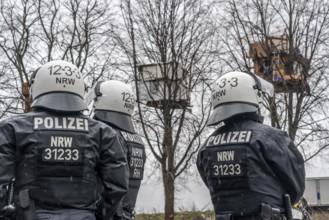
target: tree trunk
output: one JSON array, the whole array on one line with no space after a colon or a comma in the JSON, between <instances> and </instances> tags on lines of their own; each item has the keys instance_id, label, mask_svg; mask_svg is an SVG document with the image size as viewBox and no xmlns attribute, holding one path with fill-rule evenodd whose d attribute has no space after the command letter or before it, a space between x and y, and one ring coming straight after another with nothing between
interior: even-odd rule
<instances>
[{"instance_id":1,"label":"tree trunk","mask_svg":"<svg viewBox=\"0 0 329 220\"><path fill-rule=\"evenodd\" d=\"M165 220L173 220L174 218L174 195L175 191L173 174L170 171L166 170L162 170L163 180L165 196Z\"/></svg>"},{"instance_id":2,"label":"tree trunk","mask_svg":"<svg viewBox=\"0 0 329 220\"><path fill-rule=\"evenodd\" d=\"M167 105L164 109L164 122L165 126L164 131L164 136L163 143L164 151L162 169L163 182L164 186L165 198L165 220L174 220L174 196L175 188L174 184L175 176L174 162L175 152L172 140L173 134L172 126L171 121L172 123L172 117L170 113L171 109L170 105Z\"/></svg>"}]
</instances>

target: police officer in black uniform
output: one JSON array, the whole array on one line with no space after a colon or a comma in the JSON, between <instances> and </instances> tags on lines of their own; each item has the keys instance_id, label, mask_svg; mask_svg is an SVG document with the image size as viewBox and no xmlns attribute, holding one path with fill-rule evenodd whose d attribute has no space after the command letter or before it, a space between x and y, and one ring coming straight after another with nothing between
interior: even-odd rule
<instances>
[{"instance_id":1,"label":"police officer in black uniform","mask_svg":"<svg viewBox=\"0 0 329 220\"><path fill-rule=\"evenodd\" d=\"M273 85L250 73L238 72L231 72L222 76L216 82L212 94L212 102L214 110L208 121L209 126L220 125L207 139L197 155L197 168L204 182L209 189L217 220L281 220L291 204L285 204L284 196L289 196L293 204L297 202L304 192L305 180L304 159L292 141L285 132L279 130L266 125L262 124L263 118L257 112L260 106L262 92L273 95Z\"/></svg>"},{"instance_id":2,"label":"police officer in black uniform","mask_svg":"<svg viewBox=\"0 0 329 220\"><path fill-rule=\"evenodd\" d=\"M113 219L116 220L130 220L134 218L134 210L138 193L143 177L144 165L146 158L145 148L142 140L139 134L137 134L133 126L131 118L135 105L135 97L131 87L122 82L115 80L110 80L103 82L99 82L91 93L93 98L88 97L87 100L95 99L94 108L94 118L106 123L112 127L121 135L129 166L129 189L123 201L120 209L116 213Z\"/></svg>"},{"instance_id":3,"label":"police officer in black uniform","mask_svg":"<svg viewBox=\"0 0 329 220\"><path fill-rule=\"evenodd\" d=\"M128 168L126 158L117 134L113 129L105 124L85 116L80 112L86 109L83 98L85 89L82 75L76 66L66 61L57 60L49 62L39 68L32 77L31 82L32 105L33 111L3 120L0 124L0 207L6 206L7 197L6 187L15 176L15 183L17 219L22 220L43 220L48 219L59 220L95 220L95 213L100 199L99 195L98 182L102 183L103 190L104 219L108 219L113 216L128 188Z\"/></svg>"}]
</instances>

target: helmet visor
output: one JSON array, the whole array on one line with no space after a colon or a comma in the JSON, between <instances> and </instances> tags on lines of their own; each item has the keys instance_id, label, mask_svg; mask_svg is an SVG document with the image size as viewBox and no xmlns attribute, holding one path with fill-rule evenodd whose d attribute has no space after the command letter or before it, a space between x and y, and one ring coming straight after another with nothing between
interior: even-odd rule
<instances>
[{"instance_id":1,"label":"helmet visor","mask_svg":"<svg viewBox=\"0 0 329 220\"><path fill-rule=\"evenodd\" d=\"M273 84L256 75L255 75L259 81L261 85L261 91L267 94L271 97L273 97L274 93L274 88Z\"/></svg>"},{"instance_id":2,"label":"helmet visor","mask_svg":"<svg viewBox=\"0 0 329 220\"><path fill-rule=\"evenodd\" d=\"M256 112L258 108L258 107L252 104L242 103L228 103L230 104L226 104L220 105L214 109L213 113L212 113L207 122L207 125L210 126L216 125L225 120L226 119L227 119L234 115L242 113L251 112Z\"/></svg>"},{"instance_id":3,"label":"helmet visor","mask_svg":"<svg viewBox=\"0 0 329 220\"><path fill-rule=\"evenodd\" d=\"M76 112L86 110L87 108L83 100L80 96L74 94L66 93L49 93L42 95L35 99L32 104L31 107L42 107L48 109L59 111L68 112Z\"/></svg>"},{"instance_id":4,"label":"helmet visor","mask_svg":"<svg viewBox=\"0 0 329 220\"><path fill-rule=\"evenodd\" d=\"M85 94L84 99L85 102L87 106L93 101L95 100L95 98L102 95L99 90L100 90L100 86L103 81L98 81L100 82L95 83L92 88L90 88L88 92Z\"/></svg>"},{"instance_id":5,"label":"helmet visor","mask_svg":"<svg viewBox=\"0 0 329 220\"><path fill-rule=\"evenodd\" d=\"M132 123L131 116L129 115L117 112L109 111L104 111L96 110L94 116L95 117L103 121L114 125L119 128L123 130L131 133L135 133L135 130Z\"/></svg>"}]
</instances>

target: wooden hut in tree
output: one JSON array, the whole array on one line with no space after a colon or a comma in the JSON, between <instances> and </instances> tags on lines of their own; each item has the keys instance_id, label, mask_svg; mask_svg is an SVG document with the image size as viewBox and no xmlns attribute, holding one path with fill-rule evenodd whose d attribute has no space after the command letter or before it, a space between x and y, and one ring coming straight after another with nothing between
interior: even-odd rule
<instances>
[{"instance_id":1,"label":"wooden hut in tree","mask_svg":"<svg viewBox=\"0 0 329 220\"><path fill-rule=\"evenodd\" d=\"M255 74L274 84L275 92L304 92L309 93L309 87L306 81L306 76L309 66L309 60L303 57L298 49L284 36L280 37L268 37L263 41L254 42L250 44L249 52L249 56L252 60L254 65L253 68Z\"/></svg>"},{"instance_id":2,"label":"wooden hut in tree","mask_svg":"<svg viewBox=\"0 0 329 220\"><path fill-rule=\"evenodd\" d=\"M189 76L188 71L176 62L171 61L167 63L156 63L141 65L138 66L138 88L140 100L146 102L146 105L157 108L162 108L167 107L174 108L178 108L182 109L190 106L190 97L189 80Z\"/></svg>"}]
</instances>

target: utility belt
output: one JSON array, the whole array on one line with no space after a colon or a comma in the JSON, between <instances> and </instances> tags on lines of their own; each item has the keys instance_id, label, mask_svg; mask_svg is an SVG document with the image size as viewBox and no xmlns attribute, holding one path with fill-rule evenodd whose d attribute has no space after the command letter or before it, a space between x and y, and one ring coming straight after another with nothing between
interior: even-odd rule
<instances>
[{"instance_id":1,"label":"utility belt","mask_svg":"<svg viewBox=\"0 0 329 220\"><path fill-rule=\"evenodd\" d=\"M261 204L261 209L260 213L254 215L234 216L234 215L230 213L224 214L220 214L216 215L216 220L284 220L286 219L284 215L280 211L280 209L271 207L270 205L265 204Z\"/></svg>"},{"instance_id":2,"label":"utility belt","mask_svg":"<svg viewBox=\"0 0 329 220\"><path fill-rule=\"evenodd\" d=\"M18 201L16 202L17 212L17 219L22 220L34 220L35 218L35 205L34 201L30 198L29 190L27 189L23 190L21 190L18 195Z\"/></svg>"},{"instance_id":3,"label":"utility belt","mask_svg":"<svg viewBox=\"0 0 329 220\"><path fill-rule=\"evenodd\" d=\"M35 220L36 218L36 210L41 210L45 208L41 208L38 204L35 204L34 200L30 197L30 193L33 193L33 190L26 189L24 190L19 191L18 197L16 199L15 205L17 210L16 217L17 220ZM83 210L89 213L92 212L93 214L97 214L94 211L90 210ZM57 211L56 209L52 211Z\"/></svg>"}]
</instances>

